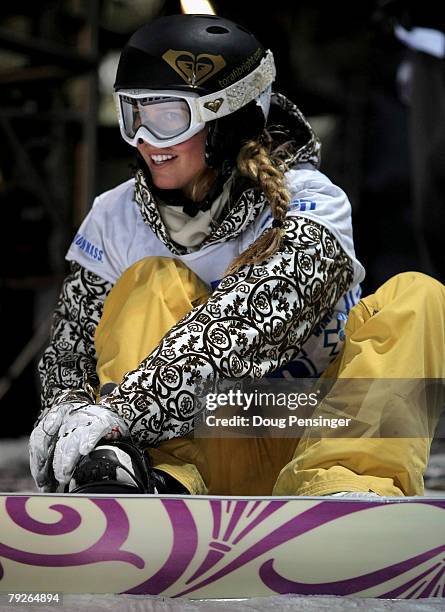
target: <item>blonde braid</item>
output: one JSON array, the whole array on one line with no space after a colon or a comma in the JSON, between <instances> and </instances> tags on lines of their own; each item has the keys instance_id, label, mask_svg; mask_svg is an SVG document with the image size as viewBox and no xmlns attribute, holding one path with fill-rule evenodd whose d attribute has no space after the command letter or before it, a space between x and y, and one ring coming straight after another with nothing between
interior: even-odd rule
<instances>
[{"instance_id":1,"label":"blonde braid","mask_svg":"<svg viewBox=\"0 0 445 612\"><path fill-rule=\"evenodd\" d=\"M282 225L285 219L290 199L290 194L285 185L284 173L286 168L280 158L275 158L271 152L271 137L265 132L263 136L263 141L251 140L243 145L238 155L237 166L240 173L259 185L270 203L273 218L276 222L277 227L272 227L267 230L251 245L232 262L226 271L226 275L235 272L239 267L263 262L279 249L283 234Z\"/></svg>"}]
</instances>

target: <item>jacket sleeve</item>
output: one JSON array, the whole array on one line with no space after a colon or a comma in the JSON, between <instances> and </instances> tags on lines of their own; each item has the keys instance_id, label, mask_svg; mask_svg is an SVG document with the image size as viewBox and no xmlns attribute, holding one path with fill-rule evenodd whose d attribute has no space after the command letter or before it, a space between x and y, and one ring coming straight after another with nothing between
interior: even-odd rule
<instances>
[{"instance_id":1,"label":"jacket sleeve","mask_svg":"<svg viewBox=\"0 0 445 612\"><path fill-rule=\"evenodd\" d=\"M98 383L96 372L96 360L94 342L94 333L102 314L104 300L113 285L76 263L72 261L71 272L64 281L58 303L54 314L49 346L45 350L39 364L39 370L42 387L42 410L38 418L40 419L51 407L64 401L82 400L86 403L95 402L94 389Z\"/></svg>"},{"instance_id":2,"label":"jacket sleeve","mask_svg":"<svg viewBox=\"0 0 445 612\"><path fill-rule=\"evenodd\" d=\"M199 407L195 395L195 384L211 384L224 378L261 378L294 358L319 321L331 313L335 305L351 284L353 275L352 263L330 231L311 220L300 217L291 217L286 222L281 250L262 264L243 267L235 274L225 277L206 303L193 309L165 335L158 347L133 371L126 374L122 383L100 402L118 413L127 423L134 438L141 442L153 443L184 435L193 428L193 420Z\"/></svg>"}]
</instances>

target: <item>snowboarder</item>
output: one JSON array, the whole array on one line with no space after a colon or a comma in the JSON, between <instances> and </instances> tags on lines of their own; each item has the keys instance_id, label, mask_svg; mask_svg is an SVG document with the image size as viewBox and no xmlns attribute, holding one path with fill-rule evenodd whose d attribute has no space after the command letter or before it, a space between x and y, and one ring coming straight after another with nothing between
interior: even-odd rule
<instances>
[{"instance_id":1,"label":"snowboarder","mask_svg":"<svg viewBox=\"0 0 445 612\"><path fill-rule=\"evenodd\" d=\"M350 204L344 192L319 171L319 142L297 106L271 88L276 74L273 57L246 28L214 15L177 15L160 18L136 31L123 50L117 71L115 93L121 136L138 151L134 178L97 197L66 255L72 269L65 281L55 314L51 340L40 363L43 408L30 439L31 472L40 490L178 492L196 494L336 495L420 495L432 431L421 429L419 438L367 439L368 429L352 439L267 439L263 438L199 439L192 436L198 403L194 393L195 383L230 378L258 379L287 370L293 375L317 377L325 372L338 378L444 378L444 287L423 275L408 272L391 279L372 296L359 301L364 270L354 253ZM379 404L371 421L364 419L371 430L381 420L385 407ZM427 414L419 410L418 423L425 426ZM361 423L360 407L349 409ZM344 404L337 413L349 415Z\"/></svg>"}]
</instances>

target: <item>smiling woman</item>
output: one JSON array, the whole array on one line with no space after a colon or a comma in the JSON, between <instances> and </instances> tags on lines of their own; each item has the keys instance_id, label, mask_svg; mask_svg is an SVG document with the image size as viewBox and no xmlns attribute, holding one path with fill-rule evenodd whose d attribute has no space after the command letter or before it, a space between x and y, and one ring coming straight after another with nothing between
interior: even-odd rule
<instances>
[{"instance_id":1,"label":"smiling woman","mask_svg":"<svg viewBox=\"0 0 445 612\"><path fill-rule=\"evenodd\" d=\"M138 151L134 178L97 197L67 254L73 270L63 285L50 344L40 363L44 406L30 440L31 468L37 485L46 491L154 492L249 495L326 495L349 491L385 495L422 494L421 478L440 402L432 401L424 411L416 401L399 404L400 393L368 406L366 397L348 402L340 383L343 378L445 378L444 288L425 276L410 274L392 279L374 295L359 301L364 271L354 252L350 204L344 192L319 171L319 142L297 106L271 89L275 76L274 56L245 28L214 15L178 15L160 18L136 31L122 51L114 87L121 137ZM329 407L321 402L314 423L323 423L324 407L335 422L352 420L361 437L345 441L330 434L319 441L309 427L301 443L291 432L281 438L252 437L206 439L192 436L204 399L203 388L215 393L222 381L291 376L318 377L327 373L339 381L331 387ZM374 442L373 434L409 410L414 429L411 439ZM275 414L265 416L269 425L286 423Z\"/></svg>"},{"instance_id":2,"label":"smiling woman","mask_svg":"<svg viewBox=\"0 0 445 612\"><path fill-rule=\"evenodd\" d=\"M185 196L193 199L195 185L208 170L214 178L214 172L207 168L205 157L205 144L207 136L207 128L205 128L186 141L168 148L157 148L139 138L137 147L150 172L152 182L157 188L167 190L181 190Z\"/></svg>"}]
</instances>

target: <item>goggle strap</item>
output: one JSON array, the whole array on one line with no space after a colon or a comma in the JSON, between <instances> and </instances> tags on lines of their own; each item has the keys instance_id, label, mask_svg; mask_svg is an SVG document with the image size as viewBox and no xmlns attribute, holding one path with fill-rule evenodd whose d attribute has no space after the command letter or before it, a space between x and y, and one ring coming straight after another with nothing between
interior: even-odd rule
<instances>
[{"instance_id":1,"label":"goggle strap","mask_svg":"<svg viewBox=\"0 0 445 612\"><path fill-rule=\"evenodd\" d=\"M220 91L204 96L198 98L194 100L198 108L201 121L206 122L214 120L230 114L238 110L256 98L272 84L275 79L276 71L272 52L269 49L257 68L242 79Z\"/></svg>"}]
</instances>

